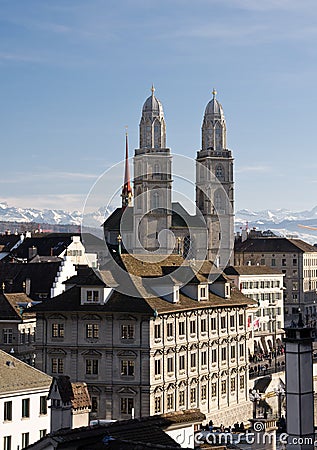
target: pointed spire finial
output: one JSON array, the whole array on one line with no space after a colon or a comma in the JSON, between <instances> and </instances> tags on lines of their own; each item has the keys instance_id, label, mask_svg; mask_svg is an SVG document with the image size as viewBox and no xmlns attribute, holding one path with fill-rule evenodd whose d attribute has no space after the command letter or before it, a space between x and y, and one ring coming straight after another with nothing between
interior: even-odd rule
<instances>
[{"instance_id":1,"label":"pointed spire finial","mask_svg":"<svg viewBox=\"0 0 317 450\"><path fill-rule=\"evenodd\" d=\"M155 89L153 82L152 85L151 89L152 95L154 95Z\"/></svg>"},{"instance_id":2,"label":"pointed spire finial","mask_svg":"<svg viewBox=\"0 0 317 450\"><path fill-rule=\"evenodd\" d=\"M128 147L128 126L125 126L126 145L125 154L125 164L124 181L124 185L123 185L121 197L122 197L122 208L126 208L127 206L131 206L132 198L132 192L130 178L129 162Z\"/></svg>"},{"instance_id":3,"label":"pointed spire finial","mask_svg":"<svg viewBox=\"0 0 317 450\"><path fill-rule=\"evenodd\" d=\"M214 100L216 98L217 92L215 88L214 88L212 92Z\"/></svg>"}]
</instances>

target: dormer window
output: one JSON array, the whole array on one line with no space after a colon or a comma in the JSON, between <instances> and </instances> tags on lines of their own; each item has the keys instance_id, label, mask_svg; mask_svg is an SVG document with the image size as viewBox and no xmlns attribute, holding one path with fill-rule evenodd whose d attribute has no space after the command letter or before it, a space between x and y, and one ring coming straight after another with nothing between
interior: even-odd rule
<instances>
[{"instance_id":1,"label":"dormer window","mask_svg":"<svg viewBox=\"0 0 317 450\"><path fill-rule=\"evenodd\" d=\"M230 283L225 283L225 298L230 298Z\"/></svg>"},{"instance_id":2,"label":"dormer window","mask_svg":"<svg viewBox=\"0 0 317 450\"><path fill-rule=\"evenodd\" d=\"M208 286L206 285L199 285L198 288L198 300L207 300L208 298Z\"/></svg>"},{"instance_id":3,"label":"dormer window","mask_svg":"<svg viewBox=\"0 0 317 450\"><path fill-rule=\"evenodd\" d=\"M99 302L99 290L87 290L86 295L86 301L89 302Z\"/></svg>"}]
</instances>

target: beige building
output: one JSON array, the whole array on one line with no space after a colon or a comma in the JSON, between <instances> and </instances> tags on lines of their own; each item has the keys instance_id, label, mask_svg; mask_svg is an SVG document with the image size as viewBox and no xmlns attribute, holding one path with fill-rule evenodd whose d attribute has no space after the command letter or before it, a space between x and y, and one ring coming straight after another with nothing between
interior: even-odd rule
<instances>
[{"instance_id":1,"label":"beige building","mask_svg":"<svg viewBox=\"0 0 317 450\"><path fill-rule=\"evenodd\" d=\"M292 239L276 237L271 237L267 238L249 238L243 241L238 239L235 244L235 265L265 265L280 270L284 275L284 309L285 323L290 322L297 313L300 307L303 314L305 321L314 322L316 319L316 314L317 298L316 294L317 284L317 248L299 239Z\"/></svg>"},{"instance_id":2,"label":"beige building","mask_svg":"<svg viewBox=\"0 0 317 450\"><path fill-rule=\"evenodd\" d=\"M256 301L256 308L249 310L247 321L250 332L250 355L259 352L269 353L273 350L275 350L281 345L284 323L283 292L284 291L283 282L284 274L277 270L266 266L256 266L249 265L245 266L232 266L225 269L226 275L243 294Z\"/></svg>"},{"instance_id":3,"label":"beige building","mask_svg":"<svg viewBox=\"0 0 317 450\"><path fill-rule=\"evenodd\" d=\"M123 419L197 408L216 423L230 425L237 421L241 422L250 418L250 406L248 388L248 354L247 310L254 302L246 297L237 289L230 286L230 282L222 276L211 285L205 276L210 268L206 262L198 273L182 288L170 277L172 288L169 295L156 295L161 286L154 286L151 293L143 287L144 296L136 297L114 291L107 282L109 275L106 271L100 272L103 282L89 269L79 271L77 276L69 280L64 293L33 308L37 315L36 366L54 376L65 374L70 376L71 381L79 380L87 383L92 401L92 418ZM143 263L128 255L122 255L123 264L130 274L155 274L159 278L165 273L175 269L183 259L177 256L171 256L160 264Z\"/></svg>"}]
</instances>

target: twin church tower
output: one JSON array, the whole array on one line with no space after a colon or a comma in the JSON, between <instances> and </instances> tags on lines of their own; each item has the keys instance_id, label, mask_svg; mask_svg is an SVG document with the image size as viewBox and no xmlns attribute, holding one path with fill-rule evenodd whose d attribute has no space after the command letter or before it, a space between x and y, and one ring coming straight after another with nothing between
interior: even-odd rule
<instances>
[{"instance_id":1,"label":"twin church tower","mask_svg":"<svg viewBox=\"0 0 317 450\"><path fill-rule=\"evenodd\" d=\"M159 254L179 253L190 259L210 259L218 266L223 266L230 262L233 245L234 196L233 177L233 159L231 151L226 147L226 123L222 107L216 98L216 91L213 91L213 97L206 106L202 127L202 145L196 156L196 179L195 183L196 197L196 215L190 215L180 204L172 202L172 192L173 176L171 151L166 145L166 126L162 104L154 94L155 90L152 86L152 92L143 105L139 131L139 148L135 150L133 161L134 170L133 187L133 207L128 162L128 146L126 140L126 161L124 185L122 191L122 207L113 212L104 224L105 238L108 245L118 245L118 240L123 251L138 254L146 253Z\"/></svg>"}]
</instances>

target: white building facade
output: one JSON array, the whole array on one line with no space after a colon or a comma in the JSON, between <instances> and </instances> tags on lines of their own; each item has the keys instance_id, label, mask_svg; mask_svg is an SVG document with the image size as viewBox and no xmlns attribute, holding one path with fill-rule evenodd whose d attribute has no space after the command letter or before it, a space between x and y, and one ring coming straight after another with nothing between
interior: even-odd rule
<instances>
[{"instance_id":1,"label":"white building facade","mask_svg":"<svg viewBox=\"0 0 317 450\"><path fill-rule=\"evenodd\" d=\"M51 377L28 365L0 350L0 441L1 449L6 450L11 450L22 449L35 442L50 432L50 421L49 406L50 402L47 399L51 382Z\"/></svg>"}]
</instances>

